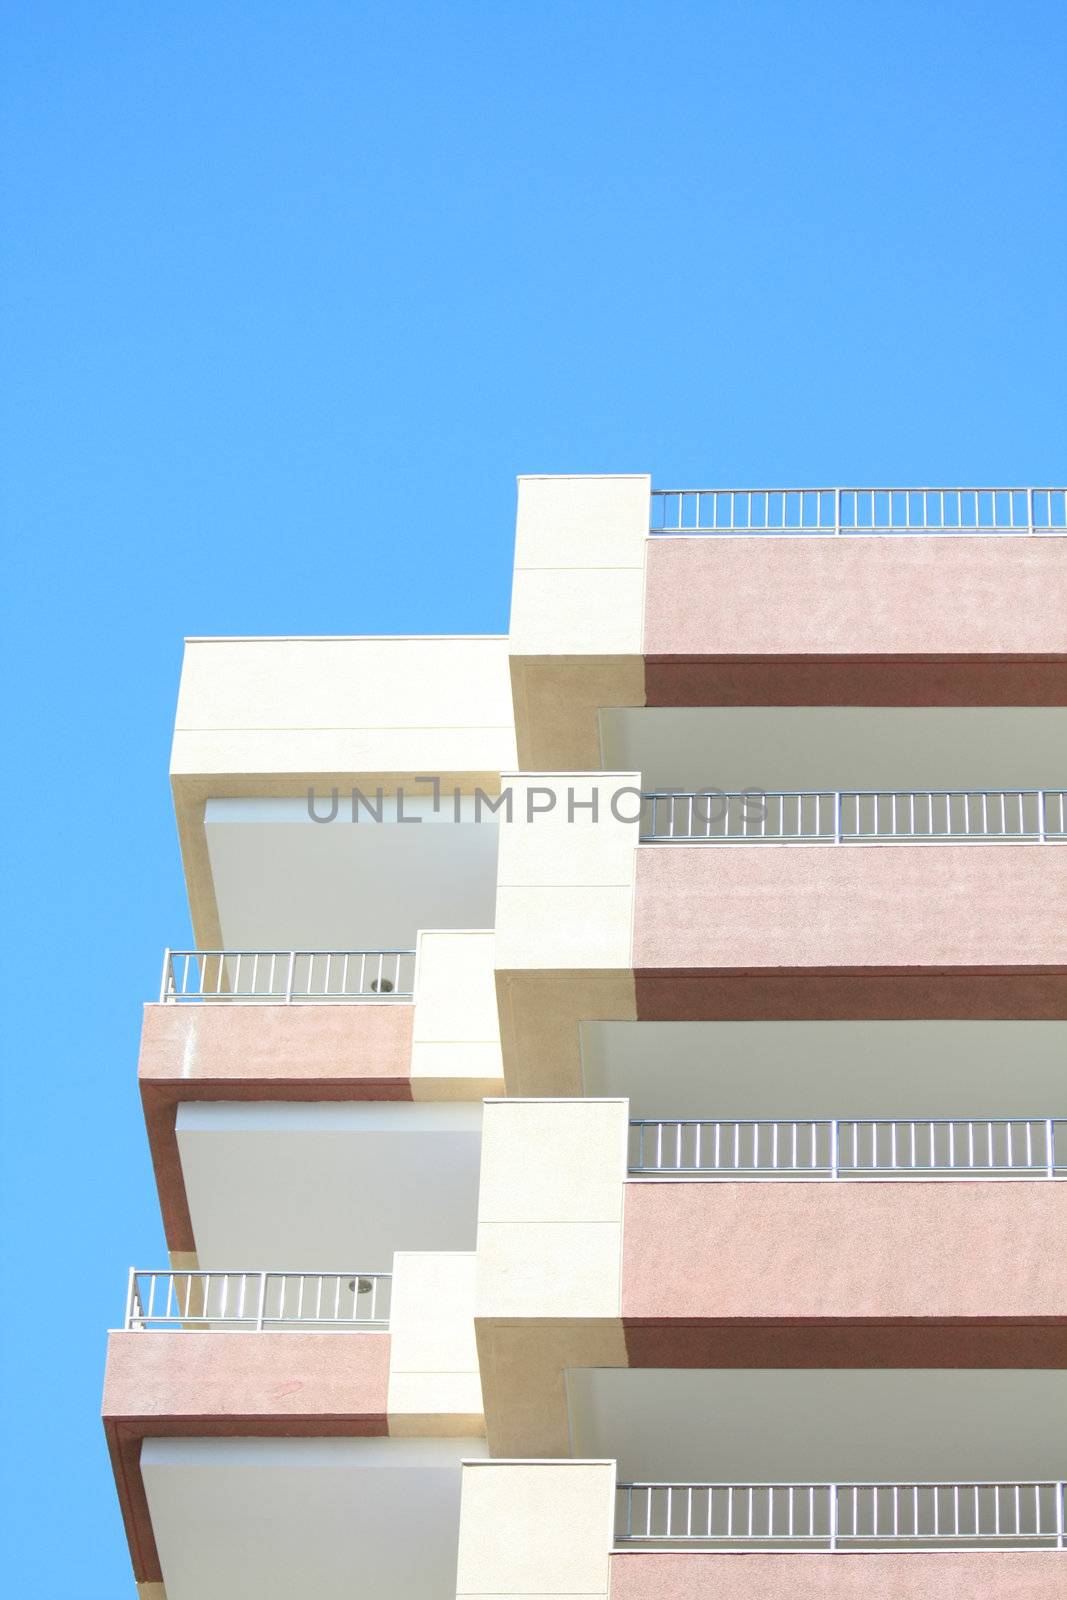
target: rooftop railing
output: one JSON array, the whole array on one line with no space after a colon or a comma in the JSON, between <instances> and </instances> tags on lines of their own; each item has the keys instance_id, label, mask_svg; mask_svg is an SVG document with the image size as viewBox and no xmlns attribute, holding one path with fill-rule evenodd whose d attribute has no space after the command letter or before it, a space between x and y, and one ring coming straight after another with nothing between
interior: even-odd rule
<instances>
[{"instance_id":1,"label":"rooftop railing","mask_svg":"<svg viewBox=\"0 0 1067 1600\"><path fill-rule=\"evenodd\" d=\"M897 535L913 533L931 535L1034 535L1067 533L1067 491L1062 487L995 488L926 488L799 488L654 490L651 495L650 532L654 535Z\"/></svg>"},{"instance_id":2,"label":"rooftop railing","mask_svg":"<svg viewBox=\"0 0 1067 1600\"><path fill-rule=\"evenodd\" d=\"M796 1119L711 1120L705 1119L633 1120L630 1125L629 1172L639 1175L736 1179L804 1178L808 1179L1025 1178L1067 1177L1067 1119L1014 1117L1010 1118Z\"/></svg>"},{"instance_id":3,"label":"rooftop railing","mask_svg":"<svg viewBox=\"0 0 1067 1600\"><path fill-rule=\"evenodd\" d=\"M679 1484L631 1483L617 1486L616 1540L624 1544L740 1548L821 1548L826 1550L900 1548L1065 1548L1064 1482L1056 1480L1007 1482Z\"/></svg>"},{"instance_id":4,"label":"rooftop railing","mask_svg":"<svg viewBox=\"0 0 1067 1600\"><path fill-rule=\"evenodd\" d=\"M160 1002L211 1001L292 1003L410 1001L413 997L415 950L355 951L184 951L167 949L164 956Z\"/></svg>"},{"instance_id":5,"label":"rooftop railing","mask_svg":"<svg viewBox=\"0 0 1067 1600\"><path fill-rule=\"evenodd\" d=\"M643 842L726 843L829 843L1064 842L1067 838L1067 789L1015 789L1011 790L785 791L653 791L644 793L640 836Z\"/></svg>"},{"instance_id":6,"label":"rooftop railing","mask_svg":"<svg viewBox=\"0 0 1067 1600\"><path fill-rule=\"evenodd\" d=\"M370 1330L387 1328L392 1274L376 1272L208 1271L154 1271L131 1269L124 1327L131 1331L172 1329L222 1331L281 1329Z\"/></svg>"}]
</instances>

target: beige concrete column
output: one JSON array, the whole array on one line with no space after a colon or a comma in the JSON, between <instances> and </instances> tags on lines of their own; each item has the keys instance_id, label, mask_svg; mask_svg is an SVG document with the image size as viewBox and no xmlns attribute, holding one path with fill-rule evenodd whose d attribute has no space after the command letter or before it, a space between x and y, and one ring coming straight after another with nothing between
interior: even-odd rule
<instances>
[{"instance_id":1,"label":"beige concrete column","mask_svg":"<svg viewBox=\"0 0 1067 1600\"><path fill-rule=\"evenodd\" d=\"M488 1439L494 1454L563 1455L570 1449L564 1373L568 1366L625 1366L627 1361L621 1316L622 1229L629 1111L628 1100L504 1100L485 1103L475 1313Z\"/></svg>"},{"instance_id":2,"label":"beige concrete column","mask_svg":"<svg viewBox=\"0 0 1067 1600\"><path fill-rule=\"evenodd\" d=\"M598 713L601 706L637 706L645 704L643 647L645 560L648 538L651 480L646 474L519 478L510 639L511 670L519 761L525 767L581 768L600 764Z\"/></svg>"},{"instance_id":3,"label":"beige concrete column","mask_svg":"<svg viewBox=\"0 0 1067 1600\"><path fill-rule=\"evenodd\" d=\"M397 1252L394 1257L390 1317L390 1351L388 1393L388 1427L390 1436L433 1435L476 1438L485 1432L474 1325L476 1258L474 1253L426 1252Z\"/></svg>"},{"instance_id":4,"label":"beige concrete column","mask_svg":"<svg viewBox=\"0 0 1067 1600\"><path fill-rule=\"evenodd\" d=\"M411 1064L413 1098L477 1100L503 1091L503 1072L494 977L494 933L490 930L420 931L417 940L414 1017Z\"/></svg>"},{"instance_id":5,"label":"beige concrete column","mask_svg":"<svg viewBox=\"0 0 1067 1600\"><path fill-rule=\"evenodd\" d=\"M608 1594L609 1562L614 1530L615 1461L491 1460L464 1463L463 1470L457 1578L457 1600L518 1598L540 1600L566 1596L573 1600L600 1600Z\"/></svg>"},{"instance_id":6,"label":"beige concrete column","mask_svg":"<svg viewBox=\"0 0 1067 1600\"><path fill-rule=\"evenodd\" d=\"M497 989L505 1080L510 1094L582 1094L579 1023L585 1020L635 1020L636 1008L631 952L636 858L639 837L640 773L575 773L502 774L502 785L511 791L511 815L501 814L498 868L496 949Z\"/></svg>"}]
</instances>

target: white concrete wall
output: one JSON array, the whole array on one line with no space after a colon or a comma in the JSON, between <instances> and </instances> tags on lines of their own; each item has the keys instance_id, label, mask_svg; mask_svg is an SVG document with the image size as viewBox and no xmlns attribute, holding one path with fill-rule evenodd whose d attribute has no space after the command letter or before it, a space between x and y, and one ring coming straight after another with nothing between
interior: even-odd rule
<instances>
[{"instance_id":1,"label":"white concrete wall","mask_svg":"<svg viewBox=\"0 0 1067 1600\"><path fill-rule=\"evenodd\" d=\"M417 941L412 1057L412 1077L414 1098L434 1098L450 1092L461 1098L476 1098L489 1091L485 1086L502 1083L503 1071L494 976L494 935L492 931L420 931Z\"/></svg>"},{"instance_id":2,"label":"white concrete wall","mask_svg":"<svg viewBox=\"0 0 1067 1600\"><path fill-rule=\"evenodd\" d=\"M506 636L481 637L198 639L187 640L176 719L172 769L175 774L493 772L516 763Z\"/></svg>"},{"instance_id":3,"label":"white concrete wall","mask_svg":"<svg viewBox=\"0 0 1067 1600\"><path fill-rule=\"evenodd\" d=\"M639 842L638 794L623 793L612 810L612 799L623 790L640 790L640 775L633 773L502 774L502 784L513 792L511 821L501 812L497 896L496 961L497 969L629 969L631 953L636 849Z\"/></svg>"},{"instance_id":4,"label":"white concrete wall","mask_svg":"<svg viewBox=\"0 0 1067 1600\"><path fill-rule=\"evenodd\" d=\"M487 1100L484 1114L477 1256L476 1315L480 1318L619 1318L621 1303L622 1225L629 1113L627 1100L509 1100Z\"/></svg>"},{"instance_id":5,"label":"white concrete wall","mask_svg":"<svg viewBox=\"0 0 1067 1600\"><path fill-rule=\"evenodd\" d=\"M610 1551L613 1543L614 1461L496 1461L466 1462L463 1468L457 1584L458 1600L503 1600L508 1597L536 1600L567 1596L572 1600L600 1600L608 1594Z\"/></svg>"},{"instance_id":6,"label":"white concrete wall","mask_svg":"<svg viewBox=\"0 0 1067 1600\"><path fill-rule=\"evenodd\" d=\"M477 1259L473 1253L399 1252L394 1256L390 1319L390 1362L387 1405L390 1435L471 1435L483 1431L481 1387L473 1321Z\"/></svg>"},{"instance_id":7,"label":"white concrete wall","mask_svg":"<svg viewBox=\"0 0 1067 1600\"><path fill-rule=\"evenodd\" d=\"M643 648L645 547L648 538L651 480L647 475L562 477L519 477L514 580L510 632L510 651L515 656L640 654Z\"/></svg>"}]
</instances>

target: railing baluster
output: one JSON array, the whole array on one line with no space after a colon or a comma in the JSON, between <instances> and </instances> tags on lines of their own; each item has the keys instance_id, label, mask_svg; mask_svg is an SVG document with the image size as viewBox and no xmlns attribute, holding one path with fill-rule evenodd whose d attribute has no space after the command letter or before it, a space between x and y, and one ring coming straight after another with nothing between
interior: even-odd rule
<instances>
[{"instance_id":1,"label":"railing baluster","mask_svg":"<svg viewBox=\"0 0 1067 1600\"><path fill-rule=\"evenodd\" d=\"M1057 828L1051 819L1048 790L891 790L876 791L646 791L642 840L648 842L714 843L819 841L832 843L979 840L1015 843L1034 840L1064 842L1067 791L1054 791L1061 819ZM748 807L758 793L761 802L758 820L749 815ZM1036 809L1032 826L1029 818L1030 796ZM668 813L665 828L660 821L661 805ZM724 810L713 817L712 807L722 804ZM991 823L991 805L997 814ZM1009 809L1016 820L1009 824Z\"/></svg>"},{"instance_id":2,"label":"railing baluster","mask_svg":"<svg viewBox=\"0 0 1067 1600\"><path fill-rule=\"evenodd\" d=\"M340 952L278 951L165 951L160 994L161 1003L225 1001L267 1002L371 1000L383 997L411 1000L415 951ZM349 976L354 958L359 960L360 982L350 989ZM375 984L368 986L366 976L368 958L375 963L378 975ZM341 964L342 975L339 988L334 981L335 961ZM279 977L279 965L284 963L284 980ZM320 960L323 966L320 982Z\"/></svg>"},{"instance_id":3,"label":"railing baluster","mask_svg":"<svg viewBox=\"0 0 1067 1600\"><path fill-rule=\"evenodd\" d=\"M1003 1172L1053 1178L1058 1172L1056 1146L1058 1119L1046 1117L970 1118L797 1119L780 1117L761 1119L635 1119L631 1124L629 1171L687 1173L710 1176L743 1173L765 1178L820 1170L831 1180L841 1177L945 1175L991 1175ZM821 1130L826 1129L827 1159L820 1162ZM920 1159L921 1127L926 1128L926 1159ZM1015 1140L1021 1127L1024 1147L1020 1155Z\"/></svg>"},{"instance_id":4,"label":"railing baluster","mask_svg":"<svg viewBox=\"0 0 1067 1600\"><path fill-rule=\"evenodd\" d=\"M1045 1481L830 1484L735 1483L619 1484L617 1497L616 1536L619 1540L673 1545L721 1542L742 1548L820 1542L832 1551L848 1548L913 1548L917 1541L929 1541L944 1547L996 1548L1009 1538L1022 1547L1064 1549L1064 1482ZM643 1517L634 1512L643 1502ZM1032 1500L1032 1520L1026 1509ZM817 1518L816 1491L821 1511Z\"/></svg>"}]
</instances>

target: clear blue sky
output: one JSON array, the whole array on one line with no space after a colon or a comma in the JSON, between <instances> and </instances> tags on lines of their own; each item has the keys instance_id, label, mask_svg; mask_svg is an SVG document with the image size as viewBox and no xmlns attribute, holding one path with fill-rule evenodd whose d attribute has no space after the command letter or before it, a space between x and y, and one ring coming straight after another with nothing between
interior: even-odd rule
<instances>
[{"instance_id":1,"label":"clear blue sky","mask_svg":"<svg viewBox=\"0 0 1067 1600\"><path fill-rule=\"evenodd\" d=\"M8 930L5 1283L18 1297L7 1317L5 1508L15 1515L11 1594L52 1597L72 1581L81 1600L133 1594L97 1411L106 1329L121 1316L127 1263L166 1259L135 1084L140 1003L155 991L162 946L189 938L165 769L183 635L505 630L516 472L646 471L671 482L1061 482L1067 477L1066 9L1061 0L568 2L94 4L4 4L6 381L2 385L9 717Z\"/></svg>"}]
</instances>

